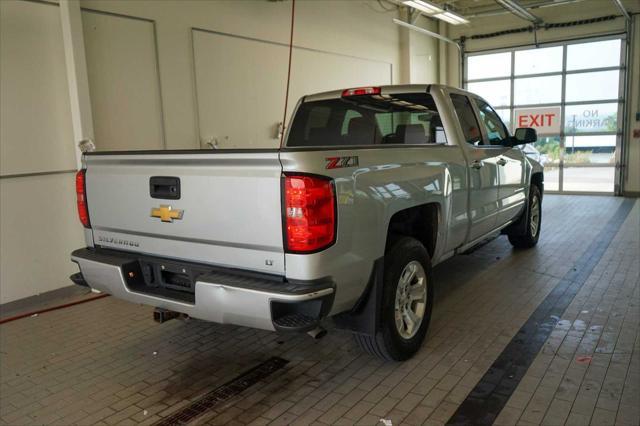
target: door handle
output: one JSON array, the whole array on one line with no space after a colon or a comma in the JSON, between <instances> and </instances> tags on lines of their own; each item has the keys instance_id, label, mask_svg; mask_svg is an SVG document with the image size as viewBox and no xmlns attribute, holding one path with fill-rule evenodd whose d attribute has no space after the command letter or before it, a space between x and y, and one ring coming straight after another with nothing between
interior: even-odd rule
<instances>
[{"instance_id":1,"label":"door handle","mask_svg":"<svg viewBox=\"0 0 640 426\"><path fill-rule=\"evenodd\" d=\"M149 179L150 197L158 199L181 199L180 184L180 179L177 177L154 176Z\"/></svg>"},{"instance_id":2,"label":"door handle","mask_svg":"<svg viewBox=\"0 0 640 426\"><path fill-rule=\"evenodd\" d=\"M501 166L505 166L507 162L508 161L503 158L499 158L501 159L497 160L497 164Z\"/></svg>"},{"instance_id":3,"label":"door handle","mask_svg":"<svg viewBox=\"0 0 640 426\"><path fill-rule=\"evenodd\" d=\"M471 167L477 170L483 167L484 165L484 163L483 162L479 160L476 160L472 162L470 166Z\"/></svg>"}]
</instances>

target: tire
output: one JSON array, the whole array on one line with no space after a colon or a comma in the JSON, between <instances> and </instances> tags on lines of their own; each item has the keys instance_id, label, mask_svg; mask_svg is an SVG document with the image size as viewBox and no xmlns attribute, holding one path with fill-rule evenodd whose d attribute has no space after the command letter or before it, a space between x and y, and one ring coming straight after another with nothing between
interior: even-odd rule
<instances>
[{"instance_id":1,"label":"tire","mask_svg":"<svg viewBox=\"0 0 640 426\"><path fill-rule=\"evenodd\" d=\"M531 185L529 197L529 208L527 209L526 232L524 235L509 235L508 237L511 244L517 248L532 248L537 244L540 234L542 219L542 215L541 204L542 200L539 188L535 185Z\"/></svg>"},{"instance_id":2,"label":"tire","mask_svg":"<svg viewBox=\"0 0 640 426\"><path fill-rule=\"evenodd\" d=\"M420 348L423 342L431 319L433 300L433 290L430 258L428 253L422 244L415 239L407 237L399 237L385 256L383 286L379 330L375 336L360 334L355 335L356 341L363 350L384 360L391 361L403 361L412 357ZM414 318L420 318L418 325L410 326ZM410 315L410 309L414 316Z\"/></svg>"}]
</instances>

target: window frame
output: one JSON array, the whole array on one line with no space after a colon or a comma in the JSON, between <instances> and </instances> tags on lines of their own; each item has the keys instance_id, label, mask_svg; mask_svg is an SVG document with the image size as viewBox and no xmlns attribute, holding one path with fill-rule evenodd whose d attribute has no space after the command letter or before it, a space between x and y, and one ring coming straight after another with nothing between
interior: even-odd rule
<instances>
[{"instance_id":1,"label":"window frame","mask_svg":"<svg viewBox=\"0 0 640 426\"><path fill-rule=\"evenodd\" d=\"M479 137L480 137L479 142L484 142L484 134L481 125L477 109L477 105L475 103L475 97L469 94L465 93L449 92L449 97L454 111L456 115L456 122L461 131L464 138L464 143L469 146L476 148L481 148L489 146L482 143L476 144L468 140L462 125L463 120L462 120L454 103L453 96L458 96L466 99L470 108L480 134Z\"/></svg>"}]
</instances>

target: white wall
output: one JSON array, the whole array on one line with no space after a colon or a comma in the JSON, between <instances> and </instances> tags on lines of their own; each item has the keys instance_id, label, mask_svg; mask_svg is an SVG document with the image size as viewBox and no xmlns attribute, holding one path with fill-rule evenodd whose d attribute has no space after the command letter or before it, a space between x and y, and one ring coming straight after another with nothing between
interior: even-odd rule
<instances>
[{"instance_id":1,"label":"white wall","mask_svg":"<svg viewBox=\"0 0 640 426\"><path fill-rule=\"evenodd\" d=\"M0 228L0 304L69 285L68 276L76 270L67 257L71 250L81 246L83 239L76 212L74 183L75 161L66 71L58 6L44 4L8 1L0 1ZM43 175L19 176L33 173L47 173Z\"/></svg>"},{"instance_id":2,"label":"white wall","mask_svg":"<svg viewBox=\"0 0 640 426\"><path fill-rule=\"evenodd\" d=\"M274 109L284 103L287 51L282 49L285 56L277 64L286 66L274 70L265 65L274 60L263 56L274 50L273 43L288 44L291 18L291 2L247 1L158 1L84 0L80 3L85 8L150 20L154 22L157 35L157 45L160 81L164 113L164 131L166 146L170 148L199 148L202 141L214 136L224 137L229 132L222 129L210 130L211 123L201 123L200 119L209 117L210 107L202 98L215 99L217 93L203 92L197 85L208 87L196 65L212 59L204 57L201 49L194 48L206 38L207 33L196 29L228 34L267 42L263 52L254 50L255 57L250 70L239 70L234 79L229 80L224 59L231 61L242 59L218 56L221 63L208 69L212 80L220 73L226 78L228 89L237 88L238 95L242 96L242 77L248 78L244 86L250 85L254 76L270 86L263 89L269 95L265 109ZM393 74L392 82L400 82L399 29L391 20L397 13L383 13L376 1L296 1L294 45L335 55L330 58L335 61L337 57L354 57L388 65ZM309 85L300 83L302 79L326 80L333 86L342 83L318 69L306 67L310 49L299 53L294 50L292 72L292 87ZM255 146L277 146L277 139L265 140L265 133L261 133ZM238 144L243 144L244 134L227 135ZM295 105L297 94L294 90L288 104ZM237 44L256 46L256 40L242 43L236 39ZM267 81L259 74L265 72L271 73ZM96 136L97 145L108 146ZM353 78L345 78L344 84L351 82ZM204 114L198 107L209 108ZM232 114L234 110L226 109L225 114ZM88 63L93 62L88 50ZM348 67L344 60L339 64ZM274 99L276 92L281 100ZM228 121L222 116L219 121ZM106 19L119 19L111 16Z\"/></svg>"},{"instance_id":3,"label":"white wall","mask_svg":"<svg viewBox=\"0 0 640 426\"><path fill-rule=\"evenodd\" d=\"M154 22L87 11L82 11L82 19L88 75L96 148L102 150L151 149L162 149L164 145L164 136L162 106L156 49Z\"/></svg>"},{"instance_id":4,"label":"white wall","mask_svg":"<svg viewBox=\"0 0 640 426\"><path fill-rule=\"evenodd\" d=\"M191 1L163 0L81 0L82 18L96 144L99 149L199 148L201 138L211 133L211 111L204 110L202 100L209 98L211 105L223 105L223 99L196 78L196 74L207 74L207 84L229 82L229 72L221 72L232 58L226 51L222 62L209 52L194 53L194 36L212 31L252 39L252 45L279 46L277 70L262 79L262 93L271 100L269 108L277 111L266 122L277 121L283 112L286 75L291 9L291 1L242 0ZM75 154L59 8L56 4L0 0L0 208L0 304L69 285L68 276L78 269L69 261L69 252L83 245L82 229L77 219L74 189ZM398 12L385 12L375 0L330 1L296 1L293 63L289 112L302 93L363 83L436 82L438 46L424 36L411 34L402 42L399 27L391 22ZM265 52L261 51L243 80L239 69L230 87L236 88L264 72ZM260 133L258 146L272 146L277 139L264 139L264 128ZM422 19L419 24L432 29L433 24ZM238 146L248 146L241 139Z\"/></svg>"},{"instance_id":5,"label":"white wall","mask_svg":"<svg viewBox=\"0 0 640 426\"><path fill-rule=\"evenodd\" d=\"M409 54L410 66L410 75L409 82L417 84L427 84L439 82L439 67L438 40L415 31L407 30L409 33L409 43L410 49ZM424 17L420 16L414 24L430 31L438 33L438 22Z\"/></svg>"},{"instance_id":6,"label":"white wall","mask_svg":"<svg viewBox=\"0 0 640 426\"><path fill-rule=\"evenodd\" d=\"M623 191L631 195L640 196L640 137L633 138L633 129L640 130L640 121L636 121L636 114L640 114L640 15L634 15L634 37L632 42L631 87L631 96L629 100L627 134L628 164L626 170Z\"/></svg>"}]
</instances>

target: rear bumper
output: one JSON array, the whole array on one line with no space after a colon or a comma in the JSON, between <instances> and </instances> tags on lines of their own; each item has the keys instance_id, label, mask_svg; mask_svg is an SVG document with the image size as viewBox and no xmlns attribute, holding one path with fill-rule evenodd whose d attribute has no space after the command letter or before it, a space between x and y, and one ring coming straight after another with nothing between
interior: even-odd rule
<instances>
[{"instance_id":1,"label":"rear bumper","mask_svg":"<svg viewBox=\"0 0 640 426\"><path fill-rule=\"evenodd\" d=\"M330 311L335 291L333 283L327 279L313 282L291 283L277 277L266 277L194 264L182 263L166 259L167 264L173 267L182 265L193 274L194 285L190 292L178 292L150 286L146 283L141 268L145 261L164 262L165 259L144 257L131 253L110 250L85 248L74 251L70 259L79 265L82 277L88 286L124 300L183 313L191 317L223 324L232 324L268 330L289 331L306 331L315 327Z\"/></svg>"}]
</instances>

